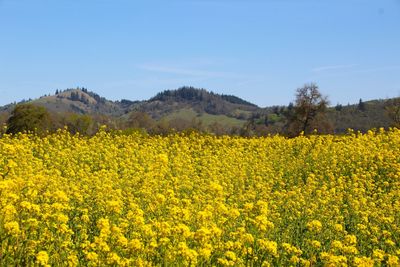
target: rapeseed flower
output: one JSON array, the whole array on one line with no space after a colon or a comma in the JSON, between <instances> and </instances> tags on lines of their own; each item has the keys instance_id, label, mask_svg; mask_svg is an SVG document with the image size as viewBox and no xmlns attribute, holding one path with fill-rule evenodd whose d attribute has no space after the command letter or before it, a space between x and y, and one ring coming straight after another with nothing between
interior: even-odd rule
<instances>
[{"instance_id":1,"label":"rapeseed flower","mask_svg":"<svg viewBox=\"0 0 400 267\"><path fill-rule=\"evenodd\" d=\"M379 130L364 134L352 132L343 136L321 135L305 136L289 139L278 136L254 138L192 134L175 134L167 136L121 135L103 130L91 137L72 135L62 130L46 137L39 137L32 134L4 135L0 138L0 236L1 243L0 252L2 265L81 266L155 266L317 266L399 266L400 174L400 130L392 129L388 131Z\"/></svg>"}]
</instances>

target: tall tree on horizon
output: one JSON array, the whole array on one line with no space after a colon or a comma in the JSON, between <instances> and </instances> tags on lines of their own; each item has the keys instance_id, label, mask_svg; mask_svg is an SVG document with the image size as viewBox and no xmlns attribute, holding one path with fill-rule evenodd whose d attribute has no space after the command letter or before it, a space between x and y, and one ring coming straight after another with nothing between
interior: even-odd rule
<instances>
[{"instance_id":1,"label":"tall tree on horizon","mask_svg":"<svg viewBox=\"0 0 400 267\"><path fill-rule=\"evenodd\" d=\"M318 87L315 83L309 83L311 84L306 84L302 87L296 90L296 97L293 109L288 121L288 134L291 136L296 136L303 132L305 134L309 134L316 130L320 132L327 132L331 131L331 126L326 116L326 114L329 102L327 97L322 95Z\"/></svg>"},{"instance_id":2,"label":"tall tree on horizon","mask_svg":"<svg viewBox=\"0 0 400 267\"><path fill-rule=\"evenodd\" d=\"M392 125L395 127L400 128L400 98L395 98L390 100L389 100L386 105L385 108L387 114L390 118L392 121Z\"/></svg>"}]
</instances>

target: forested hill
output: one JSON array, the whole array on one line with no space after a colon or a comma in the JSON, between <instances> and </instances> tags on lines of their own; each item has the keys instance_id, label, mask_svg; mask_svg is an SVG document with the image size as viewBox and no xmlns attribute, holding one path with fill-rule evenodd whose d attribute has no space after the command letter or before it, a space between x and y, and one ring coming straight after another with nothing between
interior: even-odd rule
<instances>
[{"instance_id":1,"label":"forested hill","mask_svg":"<svg viewBox=\"0 0 400 267\"><path fill-rule=\"evenodd\" d=\"M151 120L153 124L160 121L169 126L162 126L178 129L190 128L193 123L198 126L207 127L218 124L218 128L224 128L241 127L251 117L253 113L261 109L254 104L232 95L223 95L210 92L204 89L198 89L191 87L183 87L176 90L166 90L145 101L135 101L124 99L117 101L111 101L99 95L84 88L69 89L63 90L56 90L54 94L49 95L45 95L37 99L24 100L17 103L10 104L0 108L0 123L4 123L10 115L14 107L18 104L24 104L28 103L44 107L50 112L55 115L63 117L71 117L73 114L81 116L89 116L104 123L110 122L117 127L122 124L126 127L134 120L142 120L144 116L146 121ZM132 122L134 126L138 126L137 123Z\"/></svg>"},{"instance_id":2,"label":"forested hill","mask_svg":"<svg viewBox=\"0 0 400 267\"><path fill-rule=\"evenodd\" d=\"M167 90L160 93L148 100L131 106L132 109L148 113L154 118L157 119L167 116L177 116L178 113L196 114L197 118L203 115L222 116L239 120L246 120L250 118L252 113L260 109L260 108L255 105L236 96L215 94L204 89L198 89L191 87L183 87L176 90Z\"/></svg>"},{"instance_id":3,"label":"forested hill","mask_svg":"<svg viewBox=\"0 0 400 267\"><path fill-rule=\"evenodd\" d=\"M193 87L183 87L177 90L166 90L157 94L157 95L148 101L180 101L203 102L217 102L226 101L232 104L236 104L244 106L258 107L256 105L233 95L216 94L212 92L208 92L207 90L203 89L197 89Z\"/></svg>"},{"instance_id":4,"label":"forested hill","mask_svg":"<svg viewBox=\"0 0 400 267\"><path fill-rule=\"evenodd\" d=\"M105 124L112 128L119 129L142 128L149 132L164 133L172 129L179 131L187 129L193 129L221 134L262 135L279 133L284 135L288 130L288 122L293 115L293 105L261 108L256 105L236 96L219 94L191 87L183 87L176 90L166 90L145 101L136 101L128 100L112 101L84 88L56 90L54 94L44 96L31 100L26 100L0 107L0 125L6 123L16 105L21 104L30 104L43 107L51 114L51 128L61 127L65 125L85 133L93 133L100 125ZM400 103L400 99L391 99L364 101L360 99L359 103L350 105L337 105L326 110L326 132L345 133L349 128L364 132L371 128L388 127L392 126L393 122L387 112L388 105L393 105L393 101ZM400 117L400 106L398 112Z\"/></svg>"},{"instance_id":5,"label":"forested hill","mask_svg":"<svg viewBox=\"0 0 400 267\"><path fill-rule=\"evenodd\" d=\"M227 115L235 116L235 112L240 110L253 111L259 108L254 104L232 95L215 94L204 89L198 89L191 87L183 87L176 90L166 90L145 101L133 101L125 99L118 101L112 101L100 96L99 95L84 88L58 90L52 95L45 95L33 100L23 100L19 102L1 107L2 111L12 109L15 104L24 103L30 103L43 106L52 111L57 112L70 112L82 114L100 114L118 117L133 110L142 110L147 112L154 113L155 117L169 113L183 107L195 107L199 113L205 113ZM158 111L154 111L154 106L157 106Z\"/></svg>"}]
</instances>

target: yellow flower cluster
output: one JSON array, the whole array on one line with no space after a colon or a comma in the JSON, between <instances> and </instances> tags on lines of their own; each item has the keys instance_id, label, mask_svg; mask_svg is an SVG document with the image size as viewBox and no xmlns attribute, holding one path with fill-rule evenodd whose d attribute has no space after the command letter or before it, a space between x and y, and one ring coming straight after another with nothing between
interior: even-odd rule
<instances>
[{"instance_id":1,"label":"yellow flower cluster","mask_svg":"<svg viewBox=\"0 0 400 267\"><path fill-rule=\"evenodd\" d=\"M102 131L92 137L71 135L64 131L44 137L27 134L0 137L0 266L7 266L400 266L400 130L392 129L388 131L378 130L362 134L351 132L342 136L302 136L292 139L277 136L261 138L220 137L196 134L179 134L162 137L137 134L127 135Z\"/></svg>"}]
</instances>

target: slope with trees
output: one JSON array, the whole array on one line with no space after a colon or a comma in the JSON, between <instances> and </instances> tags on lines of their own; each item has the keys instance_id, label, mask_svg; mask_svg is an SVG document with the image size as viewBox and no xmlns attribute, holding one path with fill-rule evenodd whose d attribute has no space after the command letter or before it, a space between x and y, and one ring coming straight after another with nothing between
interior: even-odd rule
<instances>
[{"instance_id":1,"label":"slope with trees","mask_svg":"<svg viewBox=\"0 0 400 267\"><path fill-rule=\"evenodd\" d=\"M165 134L176 131L195 131L248 136L262 136L272 134L281 134L289 136L295 136L301 133L310 134L315 130L319 133L344 133L350 128L359 131L364 132L372 128L400 126L400 98L381 100L364 101L360 99L358 103L353 105L344 105L338 104L333 107L328 107L328 100L319 90L317 84L307 84L296 91L294 102L286 106L276 106L261 108L238 97L230 95L221 95L191 87L183 87L177 90L167 90L146 101L131 101L126 99L119 101L110 101L84 88L57 90L54 95L46 95L34 100L23 100L18 104L14 103L0 108L0 125L8 124L8 133L27 130L31 131L35 129L40 132L51 131L66 126L72 133L93 134L104 124L110 129L119 129L127 132L139 128L153 134Z\"/></svg>"}]
</instances>

